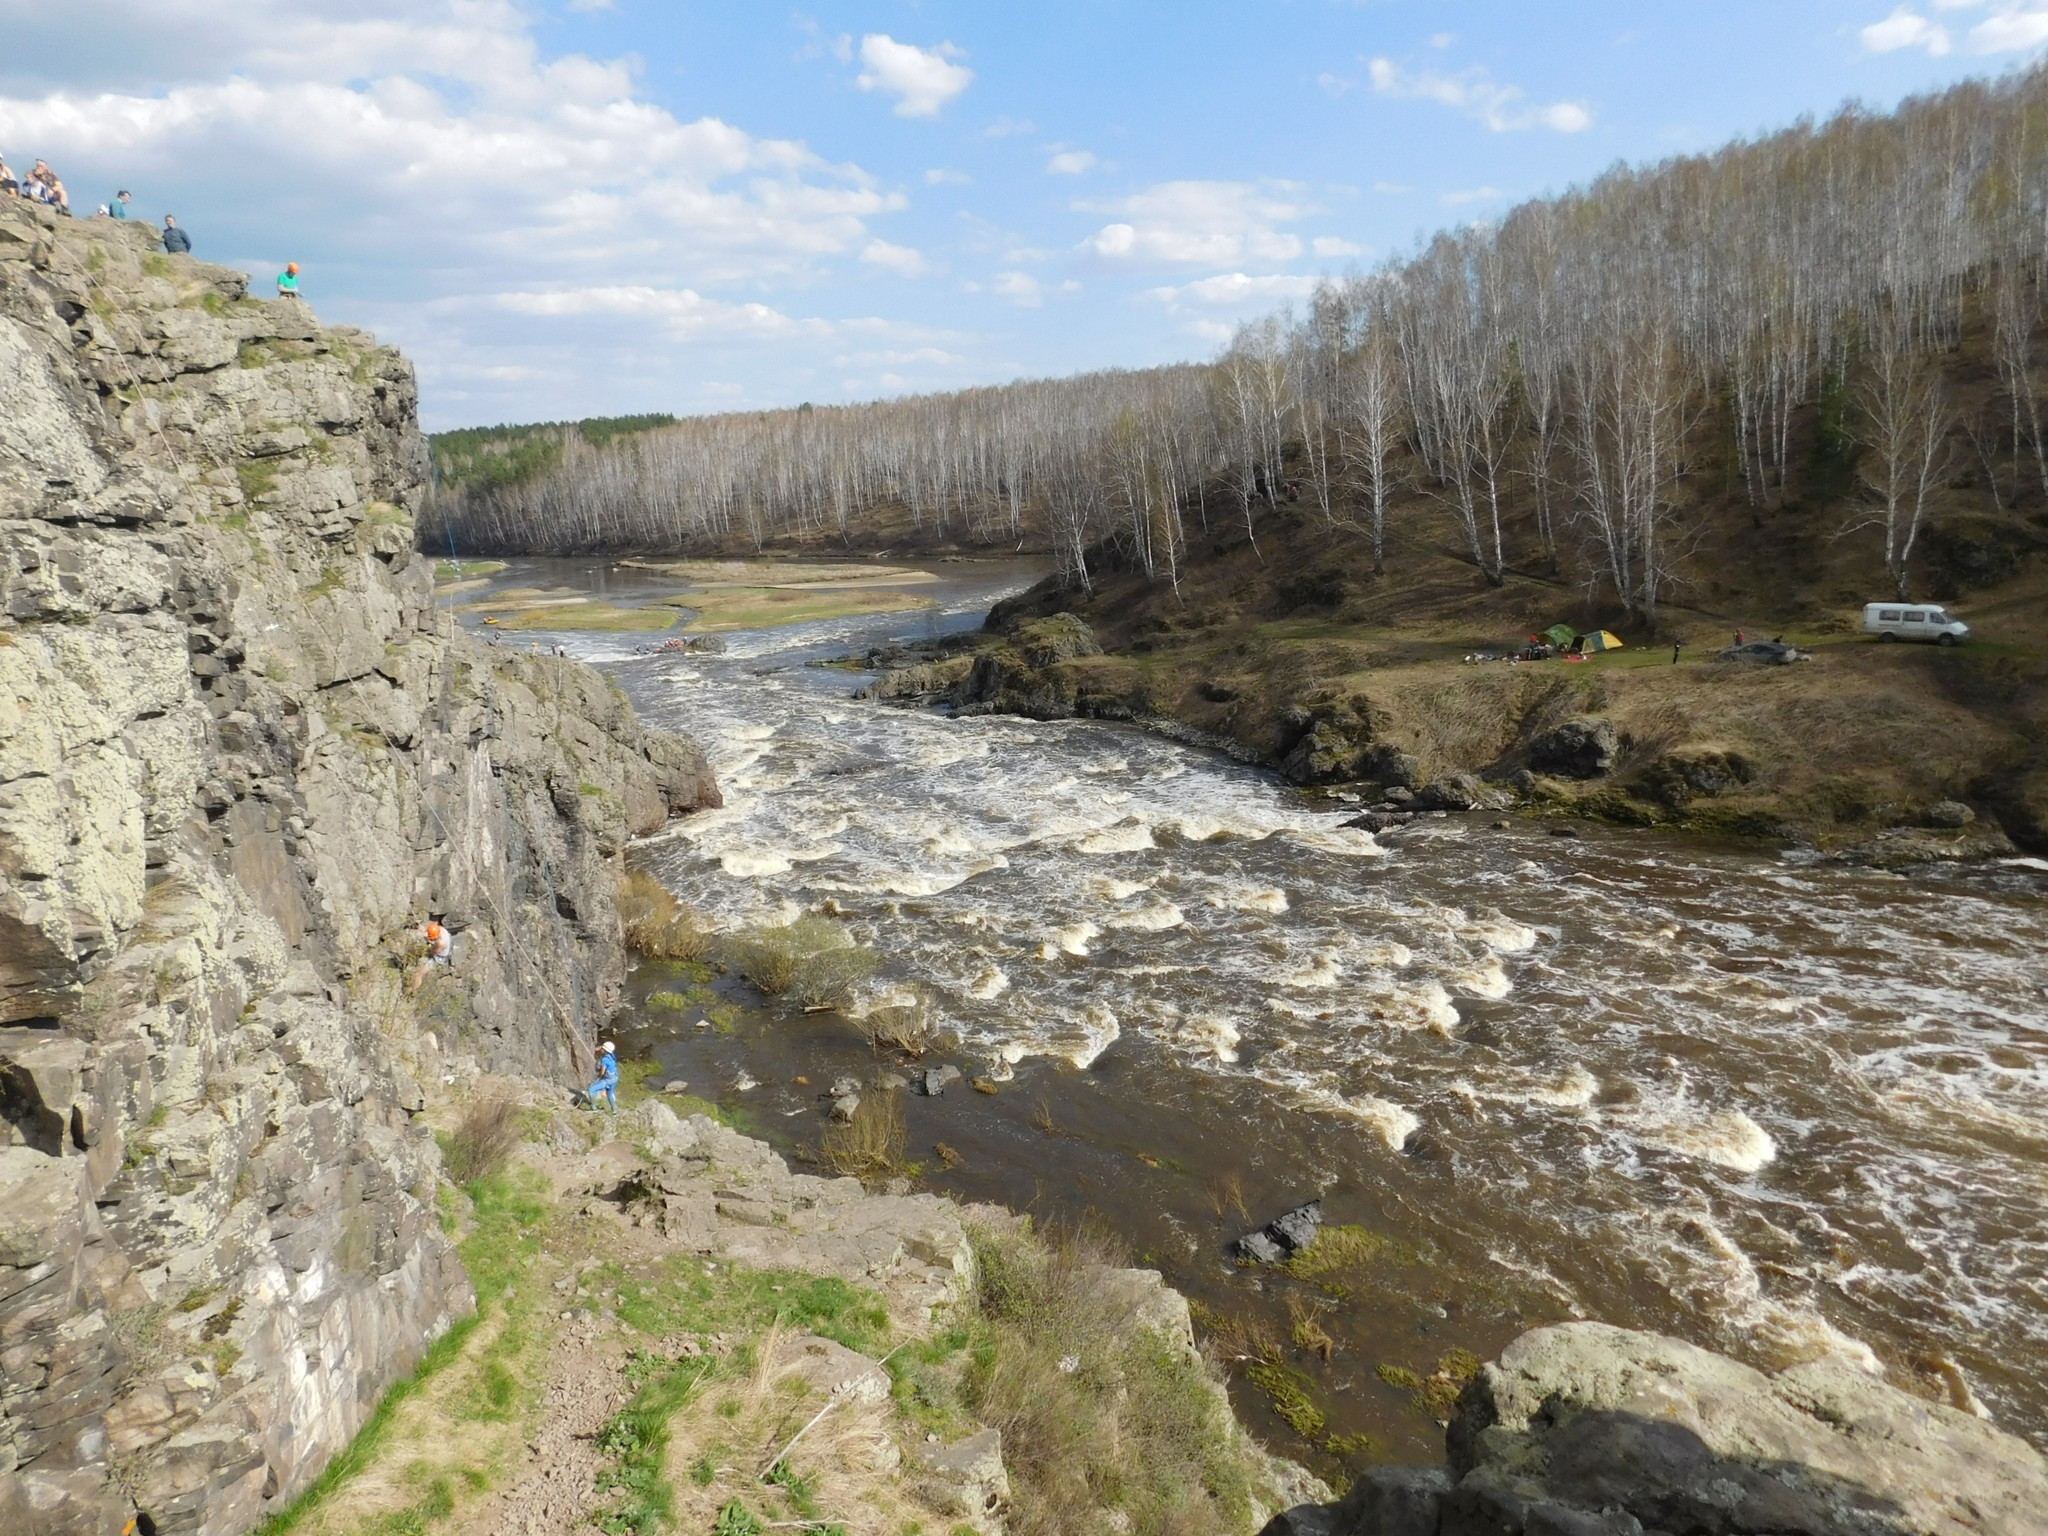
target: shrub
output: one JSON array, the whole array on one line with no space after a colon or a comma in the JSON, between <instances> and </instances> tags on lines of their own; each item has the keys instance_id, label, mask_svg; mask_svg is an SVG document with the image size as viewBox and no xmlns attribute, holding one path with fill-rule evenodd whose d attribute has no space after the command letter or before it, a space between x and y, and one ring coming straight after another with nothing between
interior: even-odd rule
<instances>
[{"instance_id":1,"label":"shrub","mask_svg":"<svg viewBox=\"0 0 2048 1536\"><path fill-rule=\"evenodd\" d=\"M921 1056L934 1047L940 1030L939 1016L931 998L920 990L910 1001L895 1003L872 1009L857 1021L857 1026L873 1048L892 1049L913 1057Z\"/></svg>"},{"instance_id":2,"label":"shrub","mask_svg":"<svg viewBox=\"0 0 2048 1536\"><path fill-rule=\"evenodd\" d=\"M625 941L629 947L651 959L675 962L699 962L709 954L712 942L697 912L682 903L650 874L636 871L625 876L618 902Z\"/></svg>"},{"instance_id":3,"label":"shrub","mask_svg":"<svg viewBox=\"0 0 2048 1536\"><path fill-rule=\"evenodd\" d=\"M444 1157L450 1178L460 1186L500 1172L524 1135L520 1107L503 1097L472 1102L444 1146Z\"/></svg>"},{"instance_id":4,"label":"shrub","mask_svg":"<svg viewBox=\"0 0 2048 1536\"><path fill-rule=\"evenodd\" d=\"M872 948L855 944L842 926L822 916L806 915L789 924L751 928L731 938L725 948L725 962L768 995L786 998L807 1009L845 1007L855 985L873 973L879 959Z\"/></svg>"},{"instance_id":5,"label":"shrub","mask_svg":"<svg viewBox=\"0 0 2048 1536\"><path fill-rule=\"evenodd\" d=\"M980 1310L987 1336L971 1349L965 1388L977 1417L1002 1431L1015 1500L1007 1528L1017 1536L1108 1529L1105 1511L1121 1511L1133 1536L1168 1536L1244 1528L1250 1524L1251 1476L1245 1449L1220 1391L1199 1360L1174 1339L1134 1325L1115 1290L1101 1285L1101 1269L1118 1261L1107 1242L1089 1233L973 1232Z\"/></svg>"},{"instance_id":6,"label":"shrub","mask_svg":"<svg viewBox=\"0 0 2048 1536\"><path fill-rule=\"evenodd\" d=\"M900 1092L878 1089L864 1094L851 1122L828 1126L821 1136L821 1160L836 1173L870 1180L910 1171L904 1160L907 1137L907 1122Z\"/></svg>"}]
</instances>

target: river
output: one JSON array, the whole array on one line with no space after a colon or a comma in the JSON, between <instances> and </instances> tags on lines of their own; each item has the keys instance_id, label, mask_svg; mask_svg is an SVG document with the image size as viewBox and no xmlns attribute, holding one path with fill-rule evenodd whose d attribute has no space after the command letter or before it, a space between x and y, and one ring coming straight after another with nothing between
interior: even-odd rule
<instances>
[{"instance_id":1,"label":"river","mask_svg":"<svg viewBox=\"0 0 2048 1536\"><path fill-rule=\"evenodd\" d=\"M1833 1352L1932 1394L1977 1401L2007 1428L2048 1444L2048 876L2026 865L1892 877L1640 832L1433 820L1375 839L1270 776L1130 726L966 719L852 701L861 677L804 663L888 638L971 626L1029 571L974 564L937 566L936 611L739 634L724 656L638 656L616 635L549 636L615 675L646 719L702 741L728 800L642 845L635 858L724 928L826 907L886 958L877 989L921 984L964 1038L958 1064L1001 1090L910 1101L912 1141L933 1189L1067 1218L1090 1214L1207 1307L1285 1322L1283 1286L1226 1260L1225 1240L1307 1196L1389 1240L1374 1278L1321 1316L1335 1353L1299 1360L1333 1433L1370 1436L1376 1455L1434 1460L1441 1438L1391 1366L1426 1376L1455 1348L1487 1355L1531 1323L1581 1316L1664 1331L1771 1366ZM817 1136L817 1086L873 1063L844 1020L756 1008L728 1032L648 1013L624 1038L794 1150ZM518 561L494 585L616 587L622 576L587 562ZM1238 1388L1245 1411L1299 1453L1253 1392Z\"/></svg>"}]
</instances>

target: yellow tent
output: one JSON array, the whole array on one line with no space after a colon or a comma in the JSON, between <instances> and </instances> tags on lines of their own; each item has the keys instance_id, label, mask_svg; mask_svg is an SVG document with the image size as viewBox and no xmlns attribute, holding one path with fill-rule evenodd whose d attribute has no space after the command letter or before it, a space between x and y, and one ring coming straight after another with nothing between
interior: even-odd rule
<instances>
[{"instance_id":1,"label":"yellow tent","mask_svg":"<svg viewBox=\"0 0 2048 1536\"><path fill-rule=\"evenodd\" d=\"M1624 648L1624 642L1610 631L1602 630L1586 634L1583 638L1583 652L1590 653Z\"/></svg>"}]
</instances>

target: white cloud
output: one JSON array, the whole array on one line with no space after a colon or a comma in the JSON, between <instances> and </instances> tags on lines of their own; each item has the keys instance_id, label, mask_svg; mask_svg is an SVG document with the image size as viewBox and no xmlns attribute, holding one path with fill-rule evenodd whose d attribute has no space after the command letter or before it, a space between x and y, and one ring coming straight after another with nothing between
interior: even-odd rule
<instances>
[{"instance_id":1,"label":"white cloud","mask_svg":"<svg viewBox=\"0 0 2048 1536\"><path fill-rule=\"evenodd\" d=\"M1029 120L1019 120L1004 116L998 118L984 130L985 136L992 138L1001 138L1017 136L1027 136L1037 132L1037 125Z\"/></svg>"},{"instance_id":2,"label":"white cloud","mask_svg":"<svg viewBox=\"0 0 2048 1536\"><path fill-rule=\"evenodd\" d=\"M1006 302L1019 307L1041 307L1044 301L1045 286L1033 275L1019 271L1006 271L997 273L988 291Z\"/></svg>"},{"instance_id":3,"label":"white cloud","mask_svg":"<svg viewBox=\"0 0 2048 1536\"><path fill-rule=\"evenodd\" d=\"M949 184L964 185L972 183L973 178L966 173L955 169L940 167L925 170L924 179L928 185L945 185Z\"/></svg>"},{"instance_id":4,"label":"white cloud","mask_svg":"<svg viewBox=\"0 0 2048 1536\"><path fill-rule=\"evenodd\" d=\"M296 258L323 316L368 325L415 356L430 422L550 418L690 397L696 376L761 378L767 397L799 377L809 349L869 322L810 319L770 299L847 263L906 274L924 258L874 226L907 202L857 166L831 162L801 142L758 136L719 118L682 119L647 98L632 62L541 52L536 7L504 0L96 0L96 21L109 41L86 73L89 47L45 48L53 67L24 86L18 54L1 64L0 118L7 148L49 157L74 188L132 186L140 216L177 212L205 257L262 271ZM876 343L916 345L916 327L874 320Z\"/></svg>"},{"instance_id":5,"label":"white cloud","mask_svg":"<svg viewBox=\"0 0 2048 1536\"><path fill-rule=\"evenodd\" d=\"M568 0L568 9L575 13L616 12L616 0Z\"/></svg>"},{"instance_id":6,"label":"white cloud","mask_svg":"<svg viewBox=\"0 0 2048 1536\"><path fill-rule=\"evenodd\" d=\"M1971 29L1968 40L1971 51L1982 54L2032 50L2048 43L2048 7L2031 5L2005 7Z\"/></svg>"},{"instance_id":7,"label":"white cloud","mask_svg":"<svg viewBox=\"0 0 2048 1536\"><path fill-rule=\"evenodd\" d=\"M1049 174L1082 175L1099 164L1097 156L1091 151L1084 149L1062 151L1052 154L1048 160L1045 171Z\"/></svg>"},{"instance_id":8,"label":"white cloud","mask_svg":"<svg viewBox=\"0 0 2048 1536\"><path fill-rule=\"evenodd\" d=\"M1474 188L1456 190L1444 193L1440 200L1445 206L1456 207L1497 199L1506 194L1499 189L1488 185Z\"/></svg>"},{"instance_id":9,"label":"white cloud","mask_svg":"<svg viewBox=\"0 0 2048 1536\"><path fill-rule=\"evenodd\" d=\"M1355 82L1327 71L1317 74L1316 83L1325 93L1333 97L1341 97L1355 87Z\"/></svg>"},{"instance_id":10,"label":"white cloud","mask_svg":"<svg viewBox=\"0 0 2048 1536\"><path fill-rule=\"evenodd\" d=\"M1355 257L1367 254L1369 248L1338 237L1320 236L1311 240L1311 251L1316 257L1325 258Z\"/></svg>"},{"instance_id":11,"label":"white cloud","mask_svg":"<svg viewBox=\"0 0 2048 1536\"><path fill-rule=\"evenodd\" d=\"M912 248L874 239L862 250L860 259L866 263L905 277L919 277L930 268L926 258L918 251Z\"/></svg>"},{"instance_id":12,"label":"white cloud","mask_svg":"<svg viewBox=\"0 0 2048 1536\"><path fill-rule=\"evenodd\" d=\"M1250 275L1237 272L1198 279L1182 285L1157 287L1147 291L1147 296L1165 304L1169 310L1177 312L1190 305L1243 307L1250 306L1266 307L1307 297L1314 290L1319 278L1287 274Z\"/></svg>"},{"instance_id":13,"label":"white cloud","mask_svg":"<svg viewBox=\"0 0 2048 1536\"><path fill-rule=\"evenodd\" d=\"M1859 36L1865 48L1874 53L1887 53L1911 47L1920 47L1936 57L1950 52L1951 43L1947 29L1902 7L1884 20L1862 27Z\"/></svg>"},{"instance_id":14,"label":"white cloud","mask_svg":"<svg viewBox=\"0 0 2048 1536\"><path fill-rule=\"evenodd\" d=\"M1395 182L1382 180L1373 183L1373 190L1378 193L1390 195L1403 195L1413 192L1414 188L1408 185Z\"/></svg>"},{"instance_id":15,"label":"white cloud","mask_svg":"<svg viewBox=\"0 0 2048 1536\"><path fill-rule=\"evenodd\" d=\"M1958 12L1988 9L1989 14L1968 27L1960 42L1969 53L1981 55L2034 51L2048 44L2048 5L2038 0L1991 0L1987 7L1987 0L1932 0L1932 9L1938 12ZM1937 58L1949 54L1958 44L1951 27L1921 14L1910 5L1900 5L1885 18L1861 28L1857 36L1868 51L1879 55L1916 47Z\"/></svg>"},{"instance_id":16,"label":"white cloud","mask_svg":"<svg viewBox=\"0 0 2048 1536\"><path fill-rule=\"evenodd\" d=\"M1457 42L1457 34L1449 32L1440 32L1429 36L1428 43L1431 48L1439 50L1447 50Z\"/></svg>"},{"instance_id":17,"label":"white cloud","mask_svg":"<svg viewBox=\"0 0 2048 1536\"><path fill-rule=\"evenodd\" d=\"M751 337L782 337L799 331L823 338L833 333L832 321L795 318L761 303L731 303L707 298L691 289L662 289L638 283L585 288L505 292L488 296L488 302L507 312L545 318L621 317L641 324L656 323L677 340L695 339L706 334ZM468 304L442 305L444 311L468 308Z\"/></svg>"},{"instance_id":18,"label":"white cloud","mask_svg":"<svg viewBox=\"0 0 2048 1536\"><path fill-rule=\"evenodd\" d=\"M1409 72L1383 56L1370 60L1369 69L1374 91L1392 98L1434 101L1474 117L1495 132L1521 131L1541 127L1567 134L1582 132L1594 122L1591 111L1582 103L1565 100L1541 106L1529 102L1523 88L1495 81L1486 69L1477 65L1453 76L1426 69Z\"/></svg>"},{"instance_id":19,"label":"white cloud","mask_svg":"<svg viewBox=\"0 0 2048 1536\"><path fill-rule=\"evenodd\" d=\"M1225 267L1247 262L1281 263L1296 259L1304 246L1300 238L1277 227L1301 219L1313 210L1297 200L1300 188L1284 183L1257 184L1219 181L1164 182L1120 200L1075 203L1078 211L1121 215L1082 243L1082 249L1106 261Z\"/></svg>"},{"instance_id":20,"label":"white cloud","mask_svg":"<svg viewBox=\"0 0 2048 1536\"><path fill-rule=\"evenodd\" d=\"M965 91L974 78L973 71L956 62L962 52L947 41L930 50L897 41L885 34L868 34L861 39L860 58L864 68L856 82L862 90L879 91L897 98L894 114L906 117L933 117L949 101Z\"/></svg>"}]
</instances>

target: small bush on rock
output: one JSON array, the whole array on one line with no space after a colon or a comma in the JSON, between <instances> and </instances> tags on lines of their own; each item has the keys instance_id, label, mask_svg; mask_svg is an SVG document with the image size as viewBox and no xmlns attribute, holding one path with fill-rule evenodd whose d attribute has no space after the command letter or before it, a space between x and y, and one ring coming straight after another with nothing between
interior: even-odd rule
<instances>
[{"instance_id":1,"label":"small bush on rock","mask_svg":"<svg viewBox=\"0 0 2048 1536\"><path fill-rule=\"evenodd\" d=\"M523 1136L523 1122L520 1108L508 1099L494 1098L472 1102L444 1146L444 1160L451 1180L460 1186L501 1172Z\"/></svg>"},{"instance_id":2,"label":"small bush on rock","mask_svg":"<svg viewBox=\"0 0 2048 1536\"><path fill-rule=\"evenodd\" d=\"M768 995L786 998L804 1008L841 1008L851 1000L854 987L873 973L878 960L873 948L855 944L842 926L822 916L806 915L789 924L750 928L728 940L724 953L725 962Z\"/></svg>"},{"instance_id":3,"label":"small bush on rock","mask_svg":"<svg viewBox=\"0 0 2048 1536\"><path fill-rule=\"evenodd\" d=\"M712 939L696 912L682 903L651 875L636 871L626 875L618 901L625 941L630 948L651 959L684 963L703 961L712 949Z\"/></svg>"},{"instance_id":4,"label":"small bush on rock","mask_svg":"<svg viewBox=\"0 0 2048 1536\"><path fill-rule=\"evenodd\" d=\"M1133 1324L1118 1290L1103 1284L1103 1270L1120 1266L1107 1242L1085 1232L974 1231L983 1339L971 1347L964 1391L976 1416L1002 1431L1005 1460L1013 1479L1013 1506L1006 1527L1016 1536L1111 1529L1104 1516L1116 1510L1133 1536L1165 1536L1247 1528L1250 1522L1252 1484L1248 1458L1220 1388L1181 1341Z\"/></svg>"},{"instance_id":5,"label":"small bush on rock","mask_svg":"<svg viewBox=\"0 0 2048 1536\"><path fill-rule=\"evenodd\" d=\"M903 1157L907 1143L907 1122L900 1092L876 1091L864 1095L850 1122L826 1127L821 1136L821 1159L834 1173L872 1180L910 1171Z\"/></svg>"}]
</instances>

